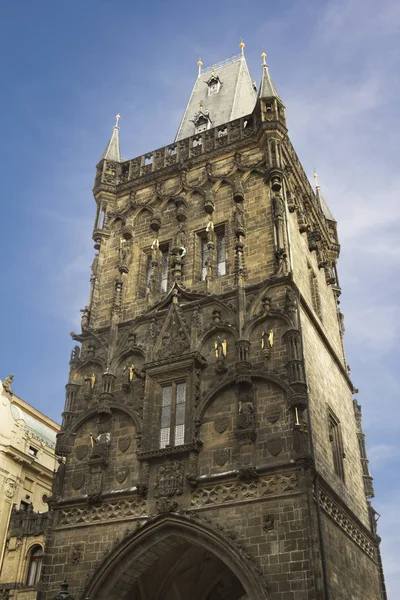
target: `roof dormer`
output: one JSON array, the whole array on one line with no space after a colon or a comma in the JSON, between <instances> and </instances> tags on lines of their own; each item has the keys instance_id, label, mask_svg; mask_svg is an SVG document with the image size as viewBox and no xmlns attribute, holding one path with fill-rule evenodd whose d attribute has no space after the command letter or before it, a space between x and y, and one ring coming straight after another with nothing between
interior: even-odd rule
<instances>
[{"instance_id":1,"label":"roof dormer","mask_svg":"<svg viewBox=\"0 0 400 600\"><path fill-rule=\"evenodd\" d=\"M203 105L201 101L199 111L195 114L192 120L195 126L195 134L199 134L211 128L212 123L209 115L209 111L203 109Z\"/></svg>"},{"instance_id":2,"label":"roof dormer","mask_svg":"<svg viewBox=\"0 0 400 600\"><path fill-rule=\"evenodd\" d=\"M206 81L204 82L208 87L208 96L210 96L218 93L222 84L222 82L217 74L216 76L213 70L210 78Z\"/></svg>"}]
</instances>

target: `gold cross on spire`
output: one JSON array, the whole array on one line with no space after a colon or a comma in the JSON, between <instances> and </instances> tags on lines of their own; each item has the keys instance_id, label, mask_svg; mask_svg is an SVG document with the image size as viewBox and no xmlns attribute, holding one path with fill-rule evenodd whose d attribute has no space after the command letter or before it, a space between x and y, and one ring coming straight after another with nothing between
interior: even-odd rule
<instances>
[{"instance_id":1,"label":"gold cross on spire","mask_svg":"<svg viewBox=\"0 0 400 600\"><path fill-rule=\"evenodd\" d=\"M244 54L245 42L244 44L242 37L239 45L239 46L241 50L242 56L244 56Z\"/></svg>"},{"instance_id":2,"label":"gold cross on spire","mask_svg":"<svg viewBox=\"0 0 400 600\"><path fill-rule=\"evenodd\" d=\"M263 66L266 66L267 65L266 60L266 54L264 50L263 49L263 53L262 51L261 57L263 61Z\"/></svg>"},{"instance_id":3,"label":"gold cross on spire","mask_svg":"<svg viewBox=\"0 0 400 600\"><path fill-rule=\"evenodd\" d=\"M116 116L116 122L115 127L118 127L119 122L120 118L121 118L119 112Z\"/></svg>"}]
</instances>

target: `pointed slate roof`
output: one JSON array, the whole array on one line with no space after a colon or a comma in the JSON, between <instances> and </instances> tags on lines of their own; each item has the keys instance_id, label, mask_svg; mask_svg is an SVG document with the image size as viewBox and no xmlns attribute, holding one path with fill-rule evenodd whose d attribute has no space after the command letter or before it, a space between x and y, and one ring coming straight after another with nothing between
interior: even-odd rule
<instances>
[{"instance_id":1,"label":"pointed slate roof","mask_svg":"<svg viewBox=\"0 0 400 600\"><path fill-rule=\"evenodd\" d=\"M121 162L120 148L119 139L119 128L118 124L119 118L119 114L117 117L117 122L113 129L113 132L109 141L102 155L100 160L106 159L112 161Z\"/></svg>"},{"instance_id":2,"label":"pointed slate roof","mask_svg":"<svg viewBox=\"0 0 400 600\"><path fill-rule=\"evenodd\" d=\"M332 214L328 205L321 192L319 185L316 188L316 195L321 207L322 211L324 215L327 220L335 221L335 219Z\"/></svg>"},{"instance_id":3,"label":"pointed slate roof","mask_svg":"<svg viewBox=\"0 0 400 600\"><path fill-rule=\"evenodd\" d=\"M260 98L265 98L274 97L279 98L279 95L270 75L267 63L266 62L266 57L265 53L262 54L263 62L263 68L262 77L259 94Z\"/></svg>"},{"instance_id":4,"label":"pointed slate roof","mask_svg":"<svg viewBox=\"0 0 400 600\"><path fill-rule=\"evenodd\" d=\"M243 53L200 71L178 130L175 141L189 137L195 134L195 125L193 121L200 110L207 112L211 123L211 127L219 126L246 115L251 114L254 108L257 98L245 58ZM213 77L218 77L220 81L219 92L209 95L207 82Z\"/></svg>"}]
</instances>

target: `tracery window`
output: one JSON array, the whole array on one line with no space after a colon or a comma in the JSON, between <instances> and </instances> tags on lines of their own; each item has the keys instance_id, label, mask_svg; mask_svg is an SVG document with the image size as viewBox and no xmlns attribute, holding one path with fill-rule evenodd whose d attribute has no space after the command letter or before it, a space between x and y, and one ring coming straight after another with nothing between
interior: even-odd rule
<instances>
[{"instance_id":1,"label":"tracery window","mask_svg":"<svg viewBox=\"0 0 400 600\"><path fill-rule=\"evenodd\" d=\"M169 247L167 246L161 249L161 287L160 285L161 292L166 292L168 288L168 282L169 260Z\"/></svg>"},{"instance_id":2,"label":"tracery window","mask_svg":"<svg viewBox=\"0 0 400 600\"><path fill-rule=\"evenodd\" d=\"M331 446L332 455L334 470L337 475L344 481L344 468L343 459L344 455L343 446L340 423L336 416L329 410L328 412L329 434L329 439Z\"/></svg>"},{"instance_id":3,"label":"tracery window","mask_svg":"<svg viewBox=\"0 0 400 600\"><path fill-rule=\"evenodd\" d=\"M168 446L176 446L184 444L185 430L185 416L186 394L186 382L174 382L168 385L162 386L161 413L160 444L160 448L164 448Z\"/></svg>"},{"instance_id":4,"label":"tracery window","mask_svg":"<svg viewBox=\"0 0 400 600\"><path fill-rule=\"evenodd\" d=\"M31 551L29 559L29 563L27 579L27 585L32 586L36 585L39 581L42 567L43 555L43 551L41 546L34 546Z\"/></svg>"}]
</instances>

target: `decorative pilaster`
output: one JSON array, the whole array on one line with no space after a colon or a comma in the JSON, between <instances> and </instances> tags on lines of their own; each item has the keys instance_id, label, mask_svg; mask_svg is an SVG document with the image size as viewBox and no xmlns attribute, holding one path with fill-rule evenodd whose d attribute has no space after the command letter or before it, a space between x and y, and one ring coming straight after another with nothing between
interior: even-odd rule
<instances>
[{"instance_id":1,"label":"decorative pilaster","mask_svg":"<svg viewBox=\"0 0 400 600\"><path fill-rule=\"evenodd\" d=\"M365 494L368 500L374 497L373 479L369 471L369 463L366 452L365 437L362 428L362 410L356 399L353 399L353 405L354 411L357 430L357 436L359 447L363 478Z\"/></svg>"}]
</instances>

